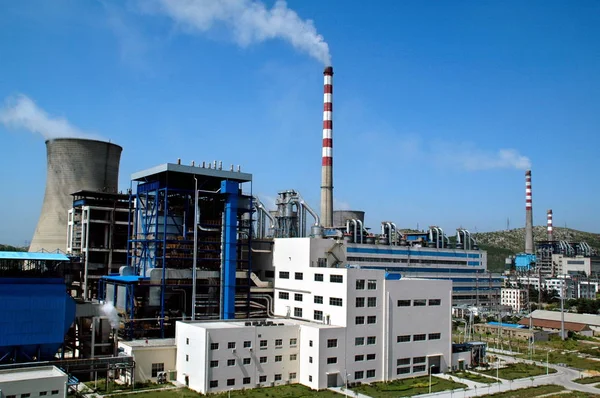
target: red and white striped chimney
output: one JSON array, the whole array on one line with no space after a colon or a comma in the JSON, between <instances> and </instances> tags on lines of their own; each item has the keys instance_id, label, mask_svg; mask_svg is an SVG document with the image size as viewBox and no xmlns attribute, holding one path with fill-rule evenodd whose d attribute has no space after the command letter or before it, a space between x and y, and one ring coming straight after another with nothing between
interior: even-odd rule
<instances>
[{"instance_id":1,"label":"red and white striped chimney","mask_svg":"<svg viewBox=\"0 0 600 398\"><path fill-rule=\"evenodd\" d=\"M324 99L323 122L322 162L321 202L321 221L324 227L329 228L333 227L333 159L332 152L333 148L332 141L333 124L332 120L333 70L332 66L327 66L324 70Z\"/></svg>"},{"instance_id":2,"label":"red and white striped chimney","mask_svg":"<svg viewBox=\"0 0 600 398\"><path fill-rule=\"evenodd\" d=\"M552 209L548 209L550 210L547 210L547 240L549 241L553 241L553 214Z\"/></svg>"},{"instance_id":3,"label":"red and white striped chimney","mask_svg":"<svg viewBox=\"0 0 600 398\"><path fill-rule=\"evenodd\" d=\"M531 170L527 170L525 175L526 177L526 214L525 237L525 253L529 254L533 254L534 250L533 245L533 228L532 205L532 193L531 174Z\"/></svg>"}]
</instances>

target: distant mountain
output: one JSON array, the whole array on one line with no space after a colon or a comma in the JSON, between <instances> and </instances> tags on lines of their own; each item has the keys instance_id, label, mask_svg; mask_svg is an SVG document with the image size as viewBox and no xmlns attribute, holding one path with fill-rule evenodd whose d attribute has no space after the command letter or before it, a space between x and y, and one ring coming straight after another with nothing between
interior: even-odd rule
<instances>
[{"instance_id":1,"label":"distant mountain","mask_svg":"<svg viewBox=\"0 0 600 398\"><path fill-rule=\"evenodd\" d=\"M13 251L24 252L28 251L28 248L26 247L15 247L10 245L0 244L0 251Z\"/></svg>"},{"instance_id":2,"label":"distant mountain","mask_svg":"<svg viewBox=\"0 0 600 398\"><path fill-rule=\"evenodd\" d=\"M514 229L501 231L477 233L473 234L481 249L488 251L488 270L495 272L501 272L504 268L504 263L507 256L513 255L524 251L525 233L525 228ZM600 234L580 231L568 228L558 227L555 226L553 230L554 239L572 242L586 242L592 247L600 251ZM547 231L545 226L537 226L533 228L534 237L534 241L542 241L547 240Z\"/></svg>"}]
</instances>

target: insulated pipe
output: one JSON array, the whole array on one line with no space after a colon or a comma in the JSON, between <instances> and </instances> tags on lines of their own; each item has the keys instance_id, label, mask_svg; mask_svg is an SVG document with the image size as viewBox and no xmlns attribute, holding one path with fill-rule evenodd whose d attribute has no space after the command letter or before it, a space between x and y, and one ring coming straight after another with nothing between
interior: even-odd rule
<instances>
[{"instance_id":1,"label":"insulated pipe","mask_svg":"<svg viewBox=\"0 0 600 398\"><path fill-rule=\"evenodd\" d=\"M361 220L357 219L355 221L359 224L360 240L361 245L363 242L363 224Z\"/></svg>"},{"instance_id":2,"label":"insulated pipe","mask_svg":"<svg viewBox=\"0 0 600 398\"><path fill-rule=\"evenodd\" d=\"M388 241L389 245L392 245L392 233L393 229L392 228L392 224L391 222L387 222L386 224L388 228Z\"/></svg>"},{"instance_id":3,"label":"insulated pipe","mask_svg":"<svg viewBox=\"0 0 600 398\"><path fill-rule=\"evenodd\" d=\"M351 220L354 226L354 238L353 236L354 243L359 243L358 240L358 228L357 226L358 224L356 219L353 219Z\"/></svg>"},{"instance_id":4,"label":"insulated pipe","mask_svg":"<svg viewBox=\"0 0 600 398\"><path fill-rule=\"evenodd\" d=\"M444 246L444 233L442 228L438 227L439 233L439 239L441 244L441 248L445 247Z\"/></svg>"},{"instance_id":5,"label":"insulated pipe","mask_svg":"<svg viewBox=\"0 0 600 398\"><path fill-rule=\"evenodd\" d=\"M349 219L347 220L346 221L346 233L348 234L352 233L350 231L350 219Z\"/></svg>"},{"instance_id":6,"label":"insulated pipe","mask_svg":"<svg viewBox=\"0 0 600 398\"><path fill-rule=\"evenodd\" d=\"M303 199L300 199L300 205L304 208L305 208L308 213L314 218L315 222L314 226L319 226L321 222L319 217L313 209L309 206L306 203Z\"/></svg>"},{"instance_id":7,"label":"insulated pipe","mask_svg":"<svg viewBox=\"0 0 600 398\"><path fill-rule=\"evenodd\" d=\"M398 233L399 235L398 230L396 224L392 222L393 223L390 223L394 230L395 234L394 241L394 245L398 244L397 243Z\"/></svg>"}]
</instances>

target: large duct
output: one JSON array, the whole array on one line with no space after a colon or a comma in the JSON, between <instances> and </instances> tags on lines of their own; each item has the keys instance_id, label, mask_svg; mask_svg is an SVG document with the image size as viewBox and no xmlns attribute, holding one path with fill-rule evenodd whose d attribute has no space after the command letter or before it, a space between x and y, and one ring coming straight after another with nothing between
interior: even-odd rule
<instances>
[{"instance_id":1,"label":"large duct","mask_svg":"<svg viewBox=\"0 0 600 398\"><path fill-rule=\"evenodd\" d=\"M525 175L526 177L526 214L525 237L525 254L533 254L534 250L533 243L533 227L532 204L532 198L531 175L531 170L527 170Z\"/></svg>"},{"instance_id":2,"label":"large duct","mask_svg":"<svg viewBox=\"0 0 600 398\"><path fill-rule=\"evenodd\" d=\"M47 174L45 194L40 217L29 249L30 253L42 250L51 251L61 250L65 252L67 244L67 214L73 203L72 193L82 190L86 190L112 193L117 192L119 165L122 147L111 143L93 140L74 138L59 138L46 141L47 155Z\"/></svg>"},{"instance_id":3,"label":"large duct","mask_svg":"<svg viewBox=\"0 0 600 398\"><path fill-rule=\"evenodd\" d=\"M547 210L547 240L549 241L553 241L553 214L552 209L548 209L550 210Z\"/></svg>"},{"instance_id":4,"label":"large duct","mask_svg":"<svg viewBox=\"0 0 600 398\"><path fill-rule=\"evenodd\" d=\"M327 228L333 227L333 171L332 142L332 94L333 90L332 86L333 72L333 68L329 66L324 69L324 100L323 123L322 163L321 201L321 221L323 226Z\"/></svg>"}]
</instances>

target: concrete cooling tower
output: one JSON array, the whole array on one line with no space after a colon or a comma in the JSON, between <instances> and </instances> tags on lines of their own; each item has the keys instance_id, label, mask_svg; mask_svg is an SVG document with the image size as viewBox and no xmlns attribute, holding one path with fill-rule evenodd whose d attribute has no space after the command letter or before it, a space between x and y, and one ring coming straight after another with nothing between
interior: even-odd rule
<instances>
[{"instance_id":1,"label":"concrete cooling tower","mask_svg":"<svg viewBox=\"0 0 600 398\"><path fill-rule=\"evenodd\" d=\"M29 249L32 253L43 249L47 251L66 250L67 240L67 224L68 210L72 208L73 200L71 194L81 190L97 191L115 193L118 188L118 179L119 165L122 147L111 143L87 139L71 138L59 138L46 141L47 155L47 176L44 200L40 217Z\"/></svg>"}]
</instances>

